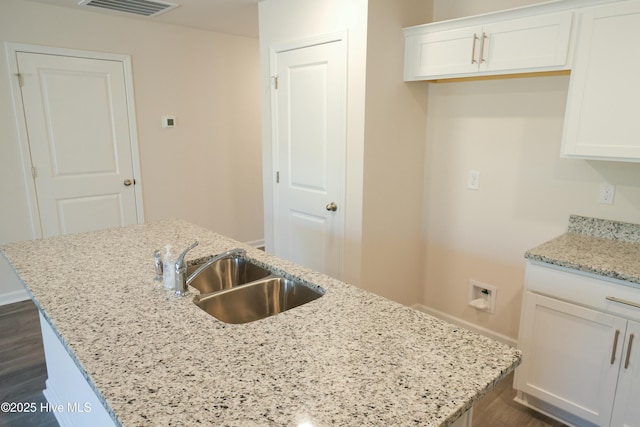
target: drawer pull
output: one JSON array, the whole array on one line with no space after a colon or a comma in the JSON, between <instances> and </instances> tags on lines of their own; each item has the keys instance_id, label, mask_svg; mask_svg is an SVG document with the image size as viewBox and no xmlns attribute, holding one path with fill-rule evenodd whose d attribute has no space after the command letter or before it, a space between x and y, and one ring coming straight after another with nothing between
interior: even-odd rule
<instances>
[{"instance_id":1,"label":"drawer pull","mask_svg":"<svg viewBox=\"0 0 640 427\"><path fill-rule=\"evenodd\" d=\"M484 58L484 51L485 41L488 37L484 31L482 34L480 49L480 53L479 55L480 59L479 63L481 63L486 62Z\"/></svg>"},{"instance_id":2,"label":"drawer pull","mask_svg":"<svg viewBox=\"0 0 640 427\"><path fill-rule=\"evenodd\" d=\"M631 306L638 308L640 308L640 303L633 302L631 301L625 300L610 296L608 296L607 295L606 300L623 304Z\"/></svg>"},{"instance_id":3,"label":"drawer pull","mask_svg":"<svg viewBox=\"0 0 640 427\"><path fill-rule=\"evenodd\" d=\"M471 60L471 64L473 64L477 63L476 59L475 58L476 42L478 39L477 35L474 32L473 38L472 51Z\"/></svg>"},{"instance_id":4,"label":"drawer pull","mask_svg":"<svg viewBox=\"0 0 640 427\"><path fill-rule=\"evenodd\" d=\"M634 338L634 334L630 334L629 339L629 344L628 344L626 357L625 364L624 368L627 369L629 365L632 346Z\"/></svg>"},{"instance_id":5,"label":"drawer pull","mask_svg":"<svg viewBox=\"0 0 640 427\"><path fill-rule=\"evenodd\" d=\"M615 357L617 348L617 345L620 333L620 330L616 330L615 334L614 339L613 347L611 357L610 364L613 365L615 361Z\"/></svg>"}]
</instances>

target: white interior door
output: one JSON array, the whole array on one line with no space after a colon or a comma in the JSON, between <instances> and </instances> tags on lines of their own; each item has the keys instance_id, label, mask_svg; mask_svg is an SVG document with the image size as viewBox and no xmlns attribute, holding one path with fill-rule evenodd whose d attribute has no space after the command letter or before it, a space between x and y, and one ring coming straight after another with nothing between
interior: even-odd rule
<instances>
[{"instance_id":1,"label":"white interior door","mask_svg":"<svg viewBox=\"0 0 640 427\"><path fill-rule=\"evenodd\" d=\"M21 79L22 98L34 176L38 210L43 237L128 225L137 223L137 209L134 188L135 182L124 66L121 61L21 52L16 52L17 64Z\"/></svg>"},{"instance_id":2,"label":"white interior door","mask_svg":"<svg viewBox=\"0 0 640 427\"><path fill-rule=\"evenodd\" d=\"M342 275L345 208L344 204L346 132L345 128L346 80L344 41L333 41L277 53L275 57L277 79L274 89L275 164L278 178L274 189L275 209L274 246L277 255L309 268L338 278Z\"/></svg>"}]
</instances>

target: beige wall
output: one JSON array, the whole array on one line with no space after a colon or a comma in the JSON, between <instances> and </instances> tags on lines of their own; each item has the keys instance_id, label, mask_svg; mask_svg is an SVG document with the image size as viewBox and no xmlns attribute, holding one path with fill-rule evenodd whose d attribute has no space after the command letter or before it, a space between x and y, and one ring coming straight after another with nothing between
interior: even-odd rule
<instances>
[{"instance_id":1,"label":"beige wall","mask_svg":"<svg viewBox=\"0 0 640 427\"><path fill-rule=\"evenodd\" d=\"M560 76L439 84L429 84L425 189L424 227L426 250L424 261L425 280L424 303L432 308L512 338L517 338L525 265L523 255L526 250L566 231L569 214L576 214L638 223L640 219L640 164L563 159L559 156L569 76ZM447 0L434 0L434 20L452 18L497 9L523 5L523 1L495 1L451 2ZM492 315L479 312L467 305L468 279L476 280L498 287L496 312ZM605 181L616 185L615 204L610 206L597 203L598 186ZM476 191L466 189L467 173L471 169L480 171L480 189Z\"/></svg>"},{"instance_id":2,"label":"beige wall","mask_svg":"<svg viewBox=\"0 0 640 427\"><path fill-rule=\"evenodd\" d=\"M364 103L367 30L367 0L267 0L259 3L261 74L263 93L262 97L264 154L265 239L268 251L272 249L273 241L273 197L272 178L269 172L272 168L271 146L271 132L269 52L270 46L294 42L337 32L347 32L348 63L347 100L347 137L346 158L348 166L346 173L346 220L344 281L360 284L361 247L362 239L362 209L364 126Z\"/></svg>"},{"instance_id":3,"label":"beige wall","mask_svg":"<svg viewBox=\"0 0 640 427\"><path fill-rule=\"evenodd\" d=\"M362 260L361 286L365 289L399 302L410 305L422 300L423 244L421 232L427 97L428 84L407 84L403 82L404 56L404 37L401 28L429 22L431 14L431 3L420 0L370 0L368 18L365 118Z\"/></svg>"},{"instance_id":4,"label":"beige wall","mask_svg":"<svg viewBox=\"0 0 640 427\"><path fill-rule=\"evenodd\" d=\"M81 11L19 0L3 0L0 6L0 43L15 42L131 55L132 62L142 177L139 182L143 189L146 221L170 217L182 218L242 241L254 241L263 239L260 113L259 54L257 40L115 16ZM17 134L10 94L10 82L5 53L0 56L0 126L2 150L0 157L0 197L1 201L0 243L33 238L27 220L28 215ZM176 114L178 128L164 131L160 125L161 115ZM0 284L0 295L4 288L4 279Z\"/></svg>"},{"instance_id":5,"label":"beige wall","mask_svg":"<svg viewBox=\"0 0 640 427\"><path fill-rule=\"evenodd\" d=\"M427 86L407 85L402 81L404 41L402 27L423 23L430 18L431 3L420 0L361 0L355 1L333 0L269 0L260 3L260 37L263 88L270 88L268 48L275 44L290 42L339 31L346 31L348 36L347 172L346 183L345 281L399 302L410 304L420 301L422 292L422 242L420 238L422 201ZM270 97L266 89L263 93L263 132L265 143L265 172L271 163ZM265 231L268 249L271 237L269 231L272 187L265 173Z\"/></svg>"}]
</instances>

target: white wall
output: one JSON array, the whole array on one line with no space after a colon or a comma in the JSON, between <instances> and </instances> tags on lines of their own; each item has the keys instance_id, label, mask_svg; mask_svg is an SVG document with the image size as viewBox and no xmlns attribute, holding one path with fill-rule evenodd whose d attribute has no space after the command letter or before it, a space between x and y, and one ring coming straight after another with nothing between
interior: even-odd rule
<instances>
[{"instance_id":1,"label":"white wall","mask_svg":"<svg viewBox=\"0 0 640 427\"><path fill-rule=\"evenodd\" d=\"M132 62L142 177L138 181L143 189L145 221L177 216L242 241L257 241L263 239L259 63L258 40L186 28L142 20L70 9L19 0L3 0L0 6L0 43L15 42L131 55ZM28 212L13 108L11 104L10 85L6 55L0 56L0 130L2 137L2 153L0 157L0 243L33 238L28 221ZM175 113L178 124L176 129L163 130L160 125L160 116ZM3 275L0 279L0 294L15 291L20 285Z\"/></svg>"},{"instance_id":2,"label":"white wall","mask_svg":"<svg viewBox=\"0 0 640 427\"><path fill-rule=\"evenodd\" d=\"M525 251L566 231L569 215L573 214L640 223L640 164L562 159L559 155L569 76L557 76L435 84L429 84L425 170L424 240L426 244L424 302L429 307L515 339L517 335L524 278ZM434 0L434 20L456 17L523 5L524 1L486 1L456 2ZM496 314L485 314L467 306L468 279L498 286ZM615 204L610 206L597 203L598 186L605 181L616 185ZM480 170L480 189L476 191L466 189L467 174L470 169Z\"/></svg>"}]
</instances>

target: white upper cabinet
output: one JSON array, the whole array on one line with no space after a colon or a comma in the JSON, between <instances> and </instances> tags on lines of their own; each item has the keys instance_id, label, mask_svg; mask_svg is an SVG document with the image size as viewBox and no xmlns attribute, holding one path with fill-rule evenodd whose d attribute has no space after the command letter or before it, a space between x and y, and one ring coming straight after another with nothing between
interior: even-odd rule
<instances>
[{"instance_id":1,"label":"white upper cabinet","mask_svg":"<svg viewBox=\"0 0 640 427\"><path fill-rule=\"evenodd\" d=\"M562 12L492 23L484 26L481 43L482 49L480 54L479 71L507 71L511 72L515 70L528 71L541 71L541 69L556 69L566 67L571 30L572 12Z\"/></svg>"},{"instance_id":2,"label":"white upper cabinet","mask_svg":"<svg viewBox=\"0 0 640 427\"><path fill-rule=\"evenodd\" d=\"M430 32L405 37L405 80L424 80L433 76L441 76L474 73L478 72L478 51L479 47L478 36L482 34L482 26L472 26L458 29Z\"/></svg>"},{"instance_id":3,"label":"white upper cabinet","mask_svg":"<svg viewBox=\"0 0 640 427\"><path fill-rule=\"evenodd\" d=\"M563 156L569 157L640 162L640 85L638 81L640 74L640 1L634 0L614 3L579 10L579 27L566 110L562 151Z\"/></svg>"},{"instance_id":4,"label":"white upper cabinet","mask_svg":"<svg viewBox=\"0 0 640 427\"><path fill-rule=\"evenodd\" d=\"M567 60L571 35L572 11L563 11L509 19L509 15L504 13L435 23L405 29L405 81L421 80L546 71L568 69Z\"/></svg>"}]
</instances>

